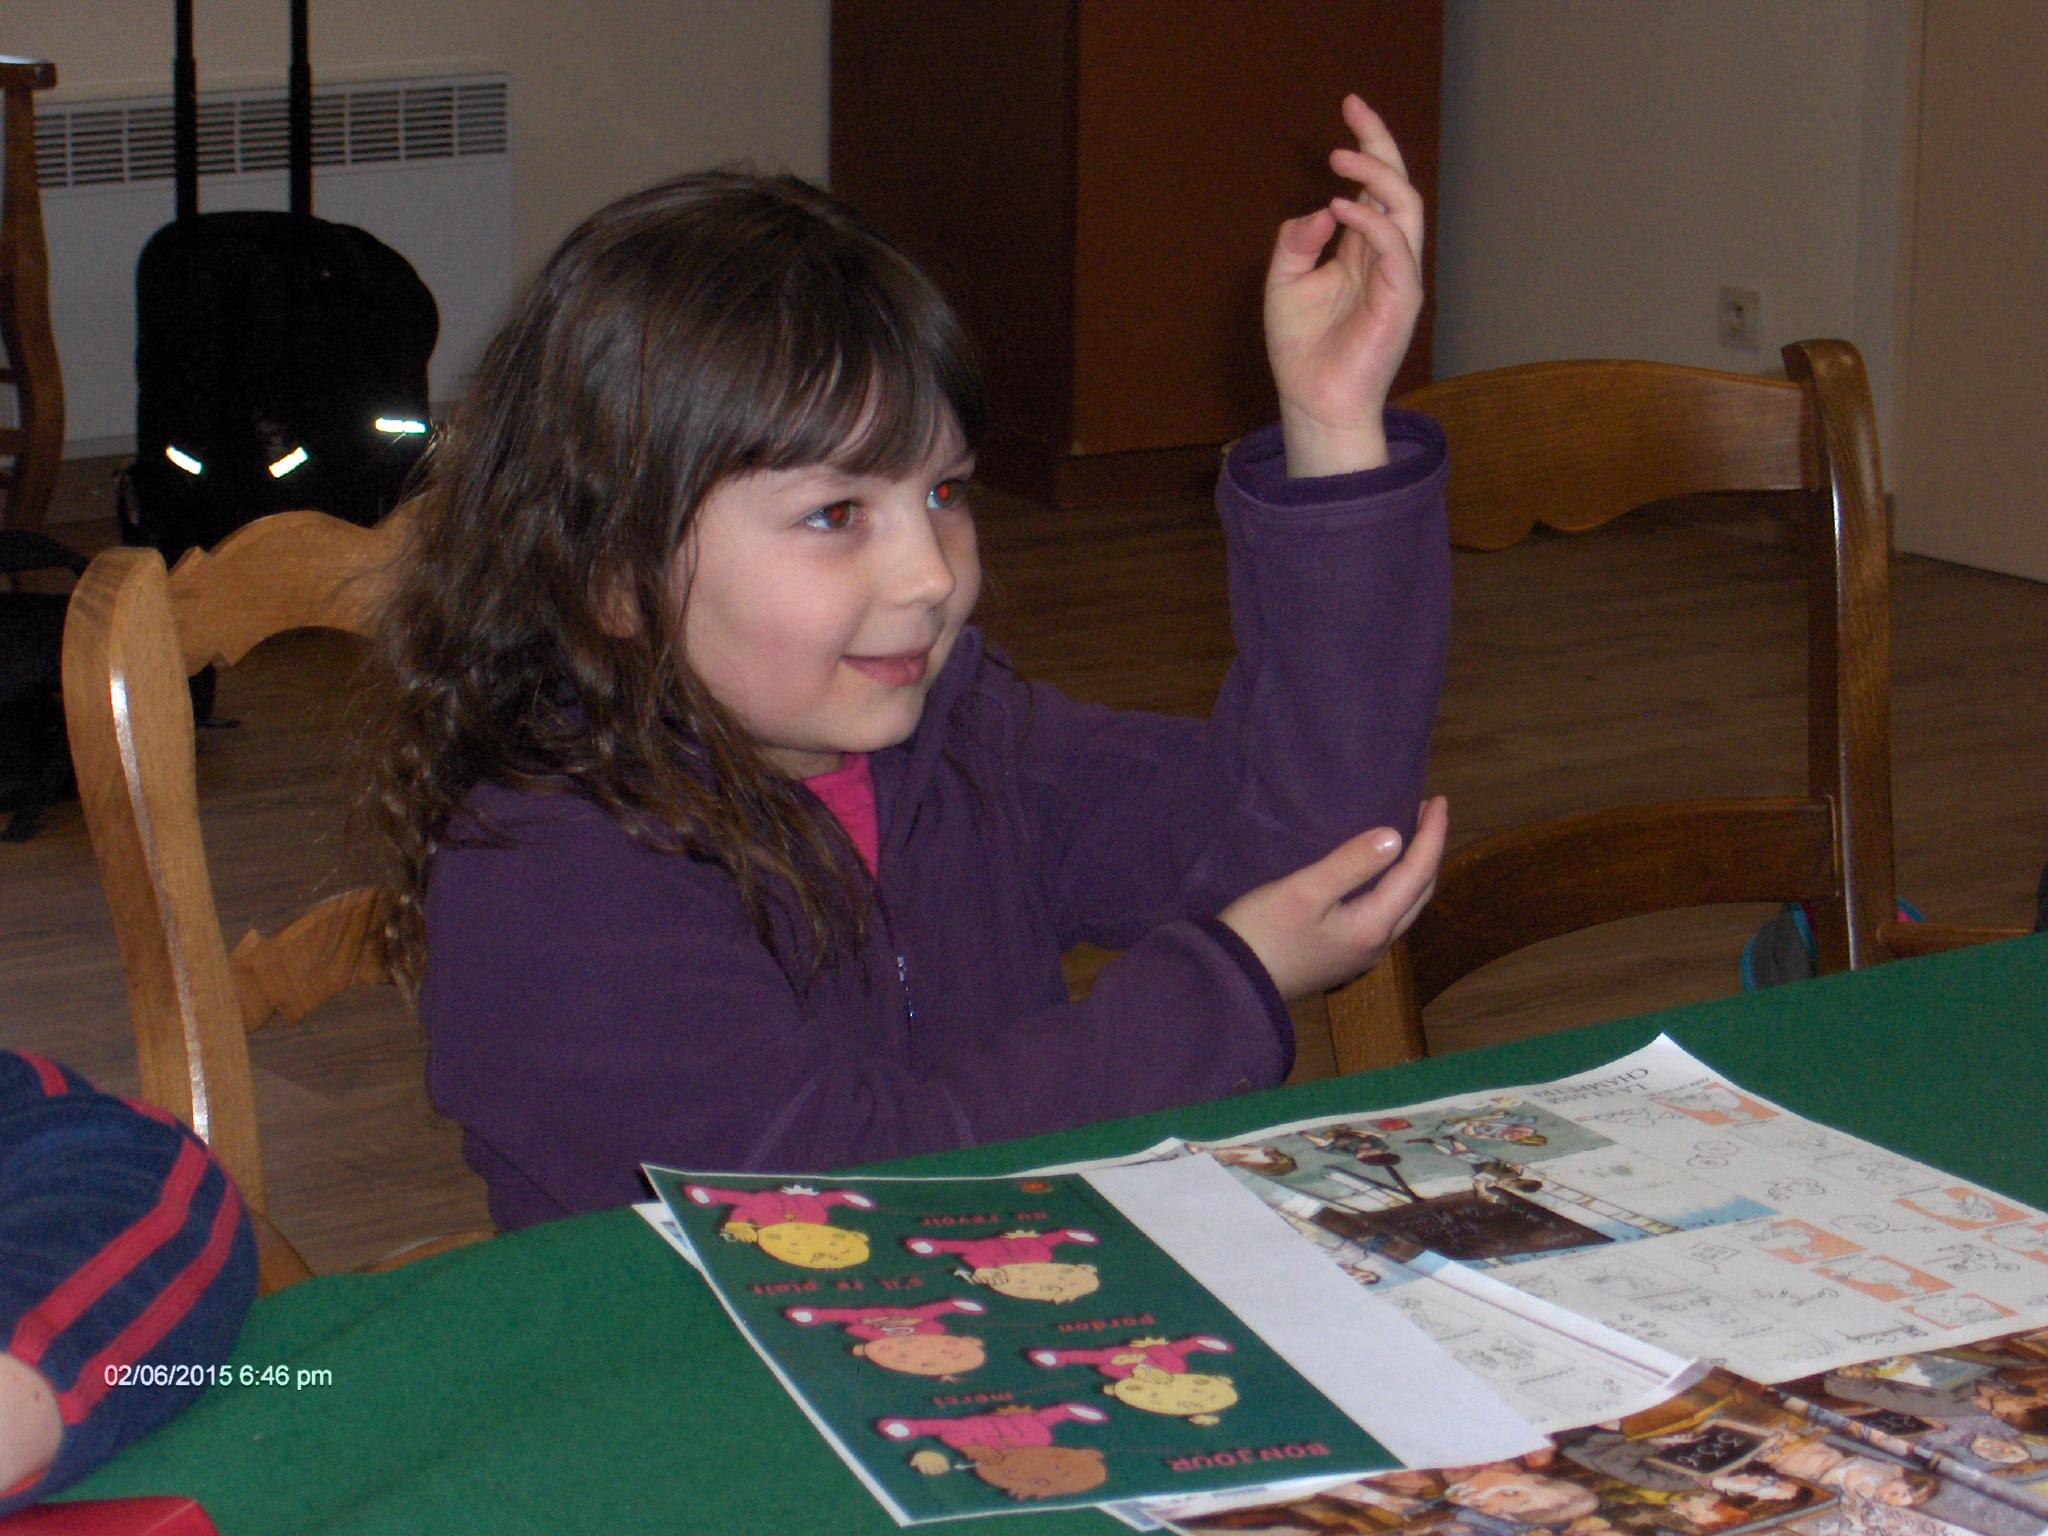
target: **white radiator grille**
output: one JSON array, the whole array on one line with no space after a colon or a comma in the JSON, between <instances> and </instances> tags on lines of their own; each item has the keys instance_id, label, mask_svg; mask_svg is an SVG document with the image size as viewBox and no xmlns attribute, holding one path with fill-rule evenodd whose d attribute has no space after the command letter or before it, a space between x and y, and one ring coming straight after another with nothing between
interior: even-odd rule
<instances>
[{"instance_id":1,"label":"white radiator grille","mask_svg":"<svg viewBox=\"0 0 2048 1536\"><path fill-rule=\"evenodd\" d=\"M372 82L314 91L313 156L316 168L509 154L508 82L502 77L482 76L396 82ZM167 97L99 102L39 110L35 118L38 176L44 190L167 180L173 175L173 115ZM243 93L202 93L198 105L199 166L202 177L284 171L288 155L287 98L275 90Z\"/></svg>"}]
</instances>

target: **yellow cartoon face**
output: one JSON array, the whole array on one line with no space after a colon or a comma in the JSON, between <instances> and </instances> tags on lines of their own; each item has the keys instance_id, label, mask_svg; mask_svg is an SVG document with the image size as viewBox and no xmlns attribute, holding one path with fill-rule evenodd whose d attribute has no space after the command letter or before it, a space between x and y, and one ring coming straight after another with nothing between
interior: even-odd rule
<instances>
[{"instance_id":1,"label":"yellow cartoon face","mask_svg":"<svg viewBox=\"0 0 2048 1536\"><path fill-rule=\"evenodd\" d=\"M1125 1378L1111 1383L1105 1390L1126 1405L1152 1413L1189 1418L1216 1414L1238 1402L1239 1396L1230 1377L1204 1373L1171 1374L1150 1366L1140 1366Z\"/></svg>"},{"instance_id":2,"label":"yellow cartoon face","mask_svg":"<svg viewBox=\"0 0 2048 1536\"><path fill-rule=\"evenodd\" d=\"M945 1377L977 1369L985 1363L986 1356L983 1342L976 1338L943 1334L893 1335L856 1347L855 1352L870 1362L886 1369L916 1376Z\"/></svg>"},{"instance_id":3,"label":"yellow cartoon face","mask_svg":"<svg viewBox=\"0 0 2048 1536\"><path fill-rule=\"evenodd\" d=\"M1095 1266L1050 1262L1028 1262L975 1270L971 1277L974 1282L1012 1298L1057 1303L1067 1302L1096 1291L1100 1284Z\"/></svg>"},{"instance_id":4,"label":"yellow cartoon face","mask_svg":"<svg viewBox=\"0 0 2048 1536\"><path fill-rule=\"evenodd\" d=\"M870 1257L868 1238L863 1232L808 1222L782 1222L760 1227L756 1239L761 1250L781 1261L795 1266L813 1269L839 1269L861 1264Z\"/></svg>"}]
</instances>

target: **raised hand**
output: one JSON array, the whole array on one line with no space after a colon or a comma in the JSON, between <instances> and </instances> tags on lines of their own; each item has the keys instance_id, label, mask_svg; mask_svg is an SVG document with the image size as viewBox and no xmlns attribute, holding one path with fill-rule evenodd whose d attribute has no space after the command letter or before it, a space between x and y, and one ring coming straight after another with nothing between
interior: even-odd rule
<instances>
[{"instance_id":1,"label":"raised hand","mask_svg":"<svg viewBox=\"0 0 2048 1536\"><path fill-rule=\"evenodd\" d=\"M1424 804L1412 844L1396 863L1402 841L1393 829L1381 828L1359 834L1319 861L1243 895L1218 915L1259 957L1283 997L1290 1000L1345 983L1377 963L1389 945L1409 928L1433 894L1448 828L1447 804L1440 796ZM1385 875L1371 892L1346 901L1344 897L1384 870Z\"/></svg>"},{"instance_id":2,"label":"raised hand","mask_svg":"<svg viewBox=\"0 0 2048 1536\"><path fill-rule=\"evenodd\" d=\"M1279 397L1288 473L1296 477L1320 476L1376 467L1388 462L1382 415L1389 388L1407 349L1422 302L1420 263L1424 232L1423 201L1408 180L1400 151L1382 120L1355 94L1346 97L1341 111L1359 146L1331 151L1332 170L1360 185L1358 198L1337 197L1316 212L1282 223L1268 271L1263 302L1267 350Z\"/></svg>"}]
</instances>

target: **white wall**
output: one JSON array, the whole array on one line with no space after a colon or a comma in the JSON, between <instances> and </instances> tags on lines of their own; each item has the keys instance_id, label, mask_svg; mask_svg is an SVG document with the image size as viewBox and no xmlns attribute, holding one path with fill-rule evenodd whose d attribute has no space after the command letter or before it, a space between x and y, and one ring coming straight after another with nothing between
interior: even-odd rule
<instances>
[{"instance_id":1,"label":"white wall","mask_svg":"<svg viewBox=\"0 0 2048 1536\"><path fill-rule=\"evenodd\" d=\"M311 23L314 78L362 79L483 66L511 73L516 182L514 265L524 277L575 222L608 199L671 172L741 158L822 179L827 163L826 83L830 0L395 0L314 0ZM52 58L58 64L62 99L169 89L173 0L0 0L0 35L8 52ZM282 83L288 51L286 0L196 0L195 45L203 87Z\"/></svg>"},{"instance_id":2,"label":"white wall","mask_svg":"<svg viewBox=\"0 0 2048 1536\"><path fill-rule=\"evenodd\" d=\"M1436 351L1440 373L1557 356L1627 355L1754 371L1774 367L1779 343L1811 335L1847 335L1865 351L1890 454L1903 175L1917 0L1447 0ZM486 65L514 76L515 270L523 276L579 217L612 196L676 169L744 157L822 179L827 163L828 0L319 0L313 18L316 77L342 79ZM168 80L171 0L0 0L0 31L10 50L56 58L65 96L127 93ZM285 0L196 0L202 83L250 84L282 78ZM1713 331L1717 290L1724 281L1762 293L1762 349L1749 353L1720 346Z\"/></svg>"},{"instance_id":3,"label":"white wall","mask_svg":"<svg viewBox=\"0 0 2048 1536\"><path fill-rule=\"evenodd\" d=\"M1844 335L1863 349L1889 441L1914 5L1899 0L1447 0L1438 281L1437 371L1443 375L1517 362L1579 356L1634 356L1748 372L1773 368L1784 341ZM1722 346L1715 333L1716 296L1724 282L1762 294L1760 350Z\"/></svg>"},{"instance_id":4,"label":"white wall","mask_svg":"<svg viewBox=\"0 0 2048 1536\"><path fill-rule=\"evenodd\" d=\"M1918 156L1911 321L1902 349L1901 417L1906 471L1891 476L1898 495L1897 536L1899 548L2048 582L2048 180L2043 177L2048 113L2041 82L2048 71L2048 9L2037 0L1927 0Z\"/></svg>"}]
</instances>

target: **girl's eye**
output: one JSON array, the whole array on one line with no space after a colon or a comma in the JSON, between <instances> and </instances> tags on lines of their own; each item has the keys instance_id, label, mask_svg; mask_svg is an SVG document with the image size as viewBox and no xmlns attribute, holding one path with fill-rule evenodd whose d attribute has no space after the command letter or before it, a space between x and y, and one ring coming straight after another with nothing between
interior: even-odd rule
<instances>
[{"instance_id":1,"label":"girl's eye","mask_svg":"<svg viewBox=\"0 0 2048 1536\"><path fill-rule=\"evenodd\" d=\"M858 510L856 503L849 501L835 503L812 511L803 520L805 525L825 531L837 532L846 530L854 523Z\"/></svg>"},{"instance_id":2,"label":"girl's eye","mask_svg":"<svg viewBox=\"0 0 2048 1536\"><path fill-rule=\"evenodd\" d=\"M934 486L928 495L928 506L934 510L952 510L962 508L966 505L966 483L959 479L949 479Z\"/></svg>"}]
</instances>

